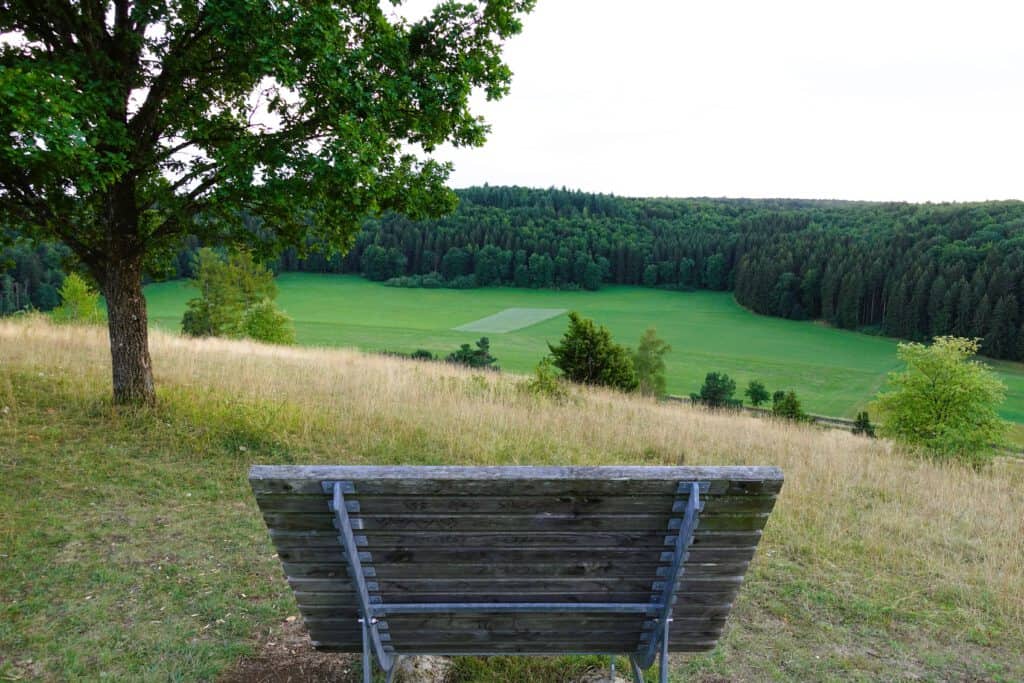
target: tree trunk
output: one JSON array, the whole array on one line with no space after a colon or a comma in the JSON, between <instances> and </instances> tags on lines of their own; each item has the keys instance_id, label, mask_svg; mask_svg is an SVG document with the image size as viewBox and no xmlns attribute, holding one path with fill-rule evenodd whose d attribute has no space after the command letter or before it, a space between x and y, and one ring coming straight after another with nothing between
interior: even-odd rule
<instances>
[{"instance_id":1,"label":"tree trunk","mask_svg":"<svg viewBox=\"0 0 1024 683\"><path fill-rule=\"evenodd\" d=\"M156 399L150 354L148 348L147 313L141 285L141 256L132 256L112 259L107 268L103 286L108 308L108 324L112 363L113 394L114 404L154 405Z\"/></svg>"}]
</instances>

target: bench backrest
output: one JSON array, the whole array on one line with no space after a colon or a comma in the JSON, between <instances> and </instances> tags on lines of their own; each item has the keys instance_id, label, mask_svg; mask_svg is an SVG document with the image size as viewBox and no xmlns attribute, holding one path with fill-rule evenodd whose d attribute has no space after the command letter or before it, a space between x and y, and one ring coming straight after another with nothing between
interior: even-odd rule
<instances>
[{"instance_id":1,"label":"bench backrest","mask_svg":"<svg viewBox=\"0 0 1024 683\"><path fill-rule=\"evenodd\" d=\"M251 484L314 644L324 650L358 652L363 644L360 622L366 602L377 621L375 633L385 651L399 654L588 653L632 653L652 649L670 601L672 620L668 644L672 651L702 651L714 647L783 482L782 471L772 467L460 467L254 466L250 473ZM355 558L345 553L346 535L357 551Z\"/></svg>"}]
</instances>

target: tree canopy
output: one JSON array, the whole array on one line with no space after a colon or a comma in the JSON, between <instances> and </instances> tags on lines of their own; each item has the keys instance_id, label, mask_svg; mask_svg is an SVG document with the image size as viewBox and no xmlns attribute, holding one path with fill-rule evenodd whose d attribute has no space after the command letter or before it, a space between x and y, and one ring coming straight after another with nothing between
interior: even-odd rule
<instances>
[{"instance_id":1,"label":"tree canopy","mask_svg":"<svg viewBox=\"0 0 1024 683\"><path fill-rule=\"evenodd\" d=\"M469 94L479 88L490 100L506 94L512 74L499 55L502 41L521 30L521 16L532 8L533 0L486 0L442 3L419 21L407 21L383 3L302 2L280 3L267 0L132 0L67 3L7 0L0 15L0 33L6 34L0 53L0 233L61 240L100 285L109 305L116 400L149 402L154 399L140 283L143 271L163 271L186 235L195 235L204 245L239 244L265 256L289 244L303 253L310 243L335 250L348 248L362 218L389 210L420 218L452 210L456 198L444 185L450 169L429 156L440 143L481 145L488 126L469 109Z\"/></svg>"}]
</instances>

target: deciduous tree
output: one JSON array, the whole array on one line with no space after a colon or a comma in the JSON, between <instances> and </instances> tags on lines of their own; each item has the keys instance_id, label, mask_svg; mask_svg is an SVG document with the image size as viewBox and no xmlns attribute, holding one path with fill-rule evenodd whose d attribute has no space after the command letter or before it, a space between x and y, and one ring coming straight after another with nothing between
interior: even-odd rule
<instances>
[{"instance_id":1,"label":"deciduous tree","mask_svg":"<svg viewBox=\"0 0 1024 683\"><path fill-rule=\"evenodd\" d=\"M634 364L639 382L638 389L642 394L659 398L664 396L666 392L665 364L664 356L673 349L666 341L658 337L655 328L651 327L646 330L642 336L634 356Z\"/></svg>"},{"instance_id":2,"label":"deciduous tree","mask_svg":"<svg viewBox=\"0 0 1024 683\"><path fill-rule=\"evenodd\" d=\"M265 254L290 244L302 250L312 239L337 249L347 248L362 217L392 209L418 217L450 211L455 197L444 185L450 168L428 156L442 142L471 147L482 143L488 126L469 109L469 95L480 88L490 100L506 94L512 75L499 54L503 40L517 33L534 0L484 0L442 3L421 20L405 21L387 3L275 2L268 0L135 0L64 2L7 0L0 15L0 216L20 234L63 241L99 283L108 305L115 402L152 403L155 399L141 276L165 264L184 235L195 234L206 244L244 245ZM264 220L257 231L240 218L243 209Z\"/></svg>"},{"instance_id":3,"label":"deciduous tree","mask_svg":"<svg viewBox=\"0 0 1024 683\"><path fill-rule=\"evenodd\" d=\"M1006 425L998 416L997 409L1005 396L1006 388L993 371L983 364L972 359L979 349L978 340L953 337L936 337L931 345L904 343L898 346L898 357L907 364L903 371L890 374L889 380L890 390L878 396L876 405L881 414L881 434L926 449L934 455L957 457L973 463L980 463L1004 437Z\"/></svg>"}]
</instances>

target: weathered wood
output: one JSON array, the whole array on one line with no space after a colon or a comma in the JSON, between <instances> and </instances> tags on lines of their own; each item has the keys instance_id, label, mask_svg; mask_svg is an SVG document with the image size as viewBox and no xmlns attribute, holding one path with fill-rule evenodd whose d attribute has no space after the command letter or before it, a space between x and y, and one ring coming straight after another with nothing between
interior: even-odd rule
<instances>
[{"instance_id":1,"label":"weathered wood","mask_svg":"<svg viewBox=\"0 0 1024 683\"><path fill-rule=\"evenodd\" d=\"M257 496L279 494L322 494L321 481L350 481L356 483L356 495L468 495L501 496L513 491L518 495L585 495L606 494L623 496L650 495L670 496L675 494L679 481L710 481L710 495L756 495L776 493L781 489L782 475L780 469L769 467L449 467L253 466L250 471L250 481Z\"/></svg>"},{"instance_id":2,"label":"weathered wood","mask_svg":"<svg viewBox=\"0 0 1024 683\"><path fill-rule=\"evenodd\" d=\"M678 528L679 519L664 515L621 514L617 515L561 515L557 514L511 515L429 515L407 514L403 515L361 515L352 527L358 532L381 531L431 531L452 532L497 530L505 532L528 531L664 531ZM283 512L263 514L268 526L277 529L314 530L329 530L334 528L333 516L329 514ZM701 515L701 526L705 531L720 530L755 530L763 528L767 520L767 515L747 514L743 515Z\"/></svg>"},{"instance_id":3,"label":"weathered wood","mask_svg":"<svg viewBox=\"0 0 1024 683\"><path fill-rule=\"evenodd\" d=\"M690 489L680 482L703 481L702 510L673 604L674 626L668 642L672 651L705 651L716 643L780 489L783 477L777 468L639 467L426 467L254 467L249 478L313 642L323 650L357 651L362 647L355 584L349 578L323 481L346 481L345 502L360 559L377 605L493 604L501 613L387 613L380 627L386 650L403 654L635 652L652 641L655 612L621 613L503 612L507 603L574 604L585 610L587 604L635 603L655 605L672 590L666 573Z\"/></svg>"},{"instance_id":4,"label":"weathered wood","mask_svg":"<svg viewBox=\"0 0 1024 683\"><path fill-rule=\"evenodd\" d=\"M680 513L685 505L685 496L625 496L619 495L597 496L506 496L486 497L464 496L371 496L352 494L345 497L353 507L350 512L362 515L397 514L477 514L512 513L594 514L667 512L672 510ZM776 498L770 495L748 495L744 496L708 496L705 500L704 514L717 514L725 512L770 512ZM261 509L270 512L322 512L328 508L329 495L262 495L260 502Z\"/></svg>"},{"instance_id":5,"label":"weathered wood","mask_svg":"<svg viewBox=\"0 0 1024 683\"><path fill-rule=\"evenodd\" d=\"M431 592L475 594L484 591L536 591L570 593L594 593L603 591L652 592L657 579L626 579L618 577L605 579L575 578L549 579L490 578L478 579L370 579L384 598L405 603L404 595ZM351 591L352 582L343 578L288 578L289 584L297 590L322 592ZM717 580L705 581L714 590L736 584ZM694 584L695 590L700 588L699 584Z\"/></svg>"},{"instance_id":6,"label":"weathered wood","mask_svg":"<svg viewBox=\"0 0 1024 683\"><path fill-rule=\"evenodd\" d=\"M356 535L366 540L358 546L374 552L379 549L390 549L413 546L435 548L481 547L515 549L553 547L570 548L657 548L659 552L667 545L672 545L667 529L664 533L652 532L551 532L547 531L527 532L518 531L470 532L418 532L412 531L399 533L379 532ZM723 548L747 547L756 546L762 531L721 531L697 528L694 538L694 547L701 546ZM275 544L282 539L302 539L310 546L329 546L332 542L337 543L337 532L326 529L285 529L271 528L270 532Z\"/></svg>"},{"instance_id":7,"label":"weathered wood","mask_svg":"<svg viewBox=\"0 0 1024 683\"><path fill-rule=\"evenodd\" d=\"M407 631L437 630L444 631L495 629L553 629L568 630L624 628L640 631L651 628L656 622L652 619L637 614L579 613L545 613L541 614L525 613L474 614L470 613L442 613L438 614L419 614L391 615L386 619L391 629L403 629ZM305 620L307 627L328 629L358 625L354 618L312 617ZM724 618L712 619L683 619L679 620L682 628L719 628L725 624Z\"/></svg>"},{"instance_id":8,"label":"weathered wood","mask_svg":"<svg viewBox=\"0 0 1024 683\"><path fill-rule=\"evenodd\" d=\"M623 561L604 561L596 560L571 562L563 564L492 564L410 563L394 564L383 562L374 565L374 577L378 580L393 579L460 578L536 578L540 579L576 577L581 578L617 578L630 579L645 578L651 581L662 579L663 573L659 574L659 570L668 568L666 563L631 563ZM286 576L301 578L344 578L348 575L341 562L325 563L304 563L284 562L283 567ZM746 569L746 562L721 565L695 564L686 572L689 577L710 576L731 576L740 574Z\"/></svg>"},{"instance_id":9,"label":"weathered wood","mask_svg":"<svg viewBox=\"0 0 1024 683\"><path fill-rule=\"evenodd\" d=\"M621 562L628 564L651 563L651 558L646 555L640 556L634 549L617 547L573 548L475 548L469 547L447 548L397 547L366 552L369 560L379 564L378 572L385 566L399 568L409 565L453 564L470 565L510 565L559 564ZM332 546L297 547L303 539L277 539L282 546L278 552L280 559L287 562L323 562L344 564L343 553L336 543ZM689 555L691 563L714 563L749 562L757 549L753 546L733 548L692 547ZM666 564L671 561L671 553L659 552L656 562Z\"/></svg>"}]
</instances>

